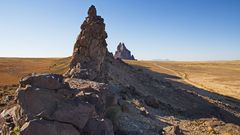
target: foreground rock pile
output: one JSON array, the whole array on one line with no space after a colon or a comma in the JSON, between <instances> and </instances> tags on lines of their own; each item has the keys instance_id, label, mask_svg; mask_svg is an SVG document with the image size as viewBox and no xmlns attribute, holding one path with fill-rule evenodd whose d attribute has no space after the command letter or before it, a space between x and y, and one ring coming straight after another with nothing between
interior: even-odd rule
<instances>
[{"instance_id":1,"label":"foreground rock pile","mask_svg":"<svg viewBox=\"0 0 240 135\"><path fill-rule=\"evenodd\" d=\"M21 87L17 91L17 101L18 105L11 109L10 113L8 112L3 112L2 115L6 122L9 117L12 119L12 123L4 126L3 134L9 134L9 129L19 127L21 134L26 135L60 135L73 135L86 134L93 135L99 133L97 132L106 134L113 135L113 126L110 120L104 117L104 113L107 108L112 106L116 104L113 100L111 103L108 99L108 106L106 106L107 99L110 97L114 97L111 93L106 85L97 82L85 81L77 79L68 79L64 81L63 77L59 75L51 74L35 74L23 78L20 82Z\"/></svg>"},{"instance_id":2,"label":"foreground rock pile","mask_svg":"<svg viewBox=\"0 0 240 135\"><path fill-rule=\"evenodd\" d=\"M117 59L117 58L122 59L131 60L135 60L134 56L132 54L131 56L131 51L130 51L126 48L125 44L120 42L118 46L117 47L117 51L115 53L114 58Z\"/></svg>"}]
</instances>

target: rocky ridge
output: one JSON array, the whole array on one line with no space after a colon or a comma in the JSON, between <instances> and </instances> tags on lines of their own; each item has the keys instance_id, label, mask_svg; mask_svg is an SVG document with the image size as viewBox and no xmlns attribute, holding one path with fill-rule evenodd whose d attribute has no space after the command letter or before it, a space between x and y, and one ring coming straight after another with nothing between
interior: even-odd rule
<instances>
[{"instance_id":1,"label":"rocky ridge","mask_svg":"<svg viewBox=\"0 0 240 135\"><path fill-rule=\"evenodd\" d=\"M4 135L14 134L29 135L104 135L155 135L164 134L168 135L195 134L236 134L240 132L240 119L238 114L231 110L238 112L238 107L233 108L230 104L226 109L219 107L220 103L215 100L211 101L194 91L196 88L176 83L155 74L153 76L151 72L140 67L134 67L125 63L120 59L114 59L113 55L107 51L105 26L102 18L98 15L95 7L91 6L88 12L88 16L81 27L81 32L76 41L72 58L68 72L64 76L55 74L32 74L21 79L19 88L17 89L16 106L5 110L1 113L0 122L2 133Z\"/></svg>"},{"instance_id":2,"label":"rocky ridge","mask_svg":"<svg viewBox=\"0 0 240 135\"><path fill-rule=\"evenodd\" d=\"M131 60L135 60L134 56L132 54L131 56L131 51L130 51L126 48L125 44L120 42L118 46L117 47L117 51L115 53L114 58L117 59L117 58L120 59Z\"/></svg>"}]
</instances>

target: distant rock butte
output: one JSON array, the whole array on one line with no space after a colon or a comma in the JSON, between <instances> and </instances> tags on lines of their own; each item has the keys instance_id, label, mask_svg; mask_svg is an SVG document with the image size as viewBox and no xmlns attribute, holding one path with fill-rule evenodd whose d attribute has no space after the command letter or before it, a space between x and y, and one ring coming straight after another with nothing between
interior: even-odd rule
<instances>
[{"instance_id":1,"label":"distant rock butte","mask_svg":"<svg viewBox=\"0 0 240 135\"><path fill-rule=\"evenodd\" d=\"M117 59L117 58L122 59L131 60L135 60L134 56L132 54L131 56L131 51L130 51L126 48L125 44L120 42L118 46L117 47L117 51L115 53L114 58Z\"/></svg>"}]
</instances>

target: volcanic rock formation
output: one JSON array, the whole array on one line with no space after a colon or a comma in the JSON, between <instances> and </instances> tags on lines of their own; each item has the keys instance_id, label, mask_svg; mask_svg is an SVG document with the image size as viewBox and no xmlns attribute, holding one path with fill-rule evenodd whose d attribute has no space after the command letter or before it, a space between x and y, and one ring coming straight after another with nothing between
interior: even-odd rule
<instances>
[{"instance_id":1,"label":"volcanic rock formation","mask_svg":"<svg viewBox=\"0 0 240 135\"><path fill-rule=\"evenodd\" d=\"M88 15L85 20L81 26L81 33L80 33L74 46L74 49L69 71L66 75L70 77L77 78L87 79L92 80L99 80L100 76L101 76L105 73L101 72L106 70L103 70L103 62L108 51L107 48L107 44L105 39L107 38L107 33L105 32L105 28L104 19L100 17L102 16L97 16L97 12L95 7L91 6L88 11Z\"/></svg>"},{"instance_id":2,"label":"volcanic rock formation","mask_svg":"<svg viewBox=\"0 0 240 135\"><path fill-rule=\"evenodd\" d=\"M134 67L125 63L120 59L114 59L113 55L107 51L105 26L101 17L96 15L96 10L94 6L91 6L88 12L88 16L81 27L82 30L75 44L69 70L65 75L65 79L62 75L52 74L32 74L27 76L20 80L20 85L16 92L16 105L3 111L0 115L0 135L13 135L17 134L26 135L112 135L159 135L163 134L170 135L178 135L185 134L189 135L208 134L223 134L227 133L232 134L239 134L240 130L239 106L232 106L230 100L227 105L218 100L207 98L203 91L192 86L172 81L172 76L161 75L140 67ZM126 46L122 44L119 49ZM217 96L209 94L213 97Z\"/></svg>"},{"instance_id":3,"label":"volcanic rock formation","mask_svg":"<svg viewBox=\"0 0 240 135\"><path fill-rule=\"evenodd\" d=\"M23 78L20 82L20 86L17 90L17 105L11 109L7 111L2 113L1 116L8 124L3 125L3 135L7 135L11 133L16 127L20 127L20 131L21 135L77 135L81 134L90 135L99 135L94 131L98 131L107 135L113 135L113 128L112 124L110 120L104 117L104 113L106 109L116 104L116 102L109 102L108 97L114 97L109 90L107 85L95 82L69 78L64 80L61 75L51 74L33 74ZM94 126L101 127L101 129L94 128ZM108 106L105 105L108 100Z\"/></svg>"},{"instance_id":4,"label":"volcanic rock formation","mask_svg":"<svg viewBox=\"0 0 240 135\"><path fill-rule=\"evenodd\" d=\"M15 106L9 110L4 111L0 116L0 122L2 130L0 134L7 135L12 134L17 127L21 135L77 135L81 134L86 135L114 135L112 121L107 118L104 114L113 106L117 106L117 100L107 84L95 82L89 80L96 80L102 78L105 74L107 70L103 64L106 56L110 56L106 48L107 44L105 40L107 38L107 34L105 31L105 25L103 19L99 16L97 16L95 7L91 6L88 11L88 15L81 27L82 30L74 46L74 50L69 70L66 74L66 79L62 75L52 74L32 74L27 76L20 80L20 86L17 90L16 106Z\"/></svg>"},{"instance_id":5,"label":"volcanic rock formation","mask_svg":"<svg viewBox=\"0 0 240 135\"><path fill-rule=\"evenodd\" d=\"M125 44L120 42L118 46L117 47L117 51L115 53L114 58L117 59L117 58L122 59L131 60L135 60L134 56L132 54L131 56L131 51L130 51L126 48Z\"/></svg>"}]
</instances>

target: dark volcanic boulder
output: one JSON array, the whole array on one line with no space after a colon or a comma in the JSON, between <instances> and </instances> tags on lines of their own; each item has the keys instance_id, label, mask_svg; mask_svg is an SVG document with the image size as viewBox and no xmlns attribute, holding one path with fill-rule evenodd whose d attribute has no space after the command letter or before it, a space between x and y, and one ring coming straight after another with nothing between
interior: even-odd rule
<instances>
[{"instance_id":1,"label":"dark volcanic boulder","mask_svg":"<svg viewBox=\"0 0 240 135\"><path fill-rule=\"evenodd\" d=\"M30 75L29 75L21 79L20 82L21 86L23 87L27 85L30 85L38 88L53 89L58 89L63 88L67 85L64 85L63 80L63 76L55 74L32 74Z\"/></svg>"},{"instance_id":2,"label":"dark volcanic boulder","mask_svg":"<svg viewBox=\"0 0 240 135\"><path fill-rule=\"evenodd\" d=\"M155 108L159 108L159 102L155 97L151 96L147 96L147 98L146 96L144 100L147 105L152 107Z\"/></svg>"},{"instance_id":3,"label":"dark volcanic boulder","mask_svg":"<svg viewBox=\"0 0 240 135\"><path fill-rule=\"evenodd\" d=\"M114 135L112 123L110 120L106 119L90 119L86 125L84 129L85 134L88 135Z\"/></svg>"},{"instance_id":4,"label":"dark volcanic boulder","mask_svg":"<svg viewBox=\"0 0 240 135\"><path fill-rule=\"evenodd\" d=\"M21 135L80 135L79 131L75 128L72 125L58 122L42 120L35 120L25 123L21 129Z\"/></svg>"},{"instance_id":5,"label":"dark volcanic boulder","mask_svg":"<svg viewBox=\"0 0 240 135\"><path fill-rule=\"evenodd\" d=\"M55 108L56 105L57 107L58 102L64 100L64 97L53 90L46 89L42 88L37 88L30 85L28 85L24 88L22 88L22 87L17 90L18 92L17 96L18 102L25 114L29 120L33 119L36 115L40 115L46 117L50 117L50 115L54 112Z\"/></svg>"},{"instance_id":6,"label":"dark volcanic boulder","mask_svg":"<svg viewBox=\"0 0 240 135\"><path fill-rule=\"evenodd\" d=\"M122 59L131 60L135 60L134 56L132 54L131 56L131 51L130 51L126 48L125 44L120 42L118 46L117 47L117 51L115 53L114 58L117 59L117 58Z\"/></svg>"},{"instance_id":7,"label":"dark volcanic boulder","mask_svg":"<svg viewBox=\"0 0 240 135\"><path fill-rule=\"evenodd\" d=\"M69 123L73 123L78 129L82 129L85 125L87 123L88 119L95 115L95 110L94 105L93 105L79 101L78 102L73 100L63 102L58 104L57 108L53 114L52 117L52 119L59 121L63 121Z\"/></svg>"}]
</instances>

